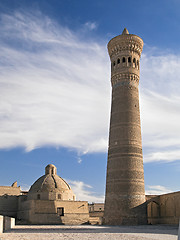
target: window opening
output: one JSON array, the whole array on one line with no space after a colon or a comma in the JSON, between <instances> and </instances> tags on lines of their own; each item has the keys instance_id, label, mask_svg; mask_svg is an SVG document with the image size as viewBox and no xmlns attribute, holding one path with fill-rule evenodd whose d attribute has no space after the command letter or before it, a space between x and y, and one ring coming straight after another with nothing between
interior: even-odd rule
<instances>
[{"instance_id":1,"label":"window opening","mask_svg":"<svg viewBox=\"0 0 180 240\"><path fill-rule=\"evenodd\" d=\"M135 68L136 66L136 59L134 57L133 61Z\"/></svg>"},{"instance_id":2,"label":"window opening","mask_svg":"<svg viewBox=\"0 0 180 240\"><path fill-rule=\"evenodd\" d=\"M6 194L4 194L4 198L6 198L7 200L8 196L7 194Z\"/></svg>"},{"instance_id":3,"label":"window opening","mask_svg":"<svg viewBox=\"0 0 180 240\"><path fill-rule=\"evenodd\" d=\"M61 208L57 208L57 214L60 216L64 216L64 208L62 206Z\"/></svg>"}]
</instances>

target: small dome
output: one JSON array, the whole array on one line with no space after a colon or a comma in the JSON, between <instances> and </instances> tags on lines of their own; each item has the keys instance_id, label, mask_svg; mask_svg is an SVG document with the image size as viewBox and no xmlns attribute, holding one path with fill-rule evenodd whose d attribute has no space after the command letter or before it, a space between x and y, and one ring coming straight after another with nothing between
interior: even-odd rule
<instances>
[{"instance_id":1,"label":"small dome","mask_svg":"<svg viewBox=\"0 0 180 240\"><path fill-rule=\"evenodd\" d=\"M57 168L52 164L48 164L45 169L45 175L49 174L53 175L57 174Z\"/></svg>"},{"instance_id":2,"label":"small dome","mask_svg":"<svg viewBox=\"0 0 180 240\"><path fill-rule=\"evenodd\" d=\"M46 166L45 171L45 175L41 176L31 187L29 191L28 196L31 199L37 199L36 195L42 193L43 199L45 199L50 198L49 196L51 195L51 200L53 200L52 198L56 198L58 196L57 195L62 197L59 199L66 200L74 200L75 198L75 196L72 191L68 183L63 179L59 176L57 174L57 169L54 165L50 164Z\"/></svg>"}]
</instances>

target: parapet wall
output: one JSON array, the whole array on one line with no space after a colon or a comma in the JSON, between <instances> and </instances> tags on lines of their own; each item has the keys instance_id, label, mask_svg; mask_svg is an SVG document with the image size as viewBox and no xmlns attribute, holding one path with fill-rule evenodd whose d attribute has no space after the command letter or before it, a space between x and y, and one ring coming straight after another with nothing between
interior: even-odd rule
<instances>
[{"instance_id":1,"label":"parapet wall","mask_svg":"<svg viewBox=\"0 0 180 240\"><path fill-rule=\"evenodd\" d=\"M10 186L0 186L0 214L5 216L14 217L16 218L18 209L18 197L21 193L21 191L20 187Z\"/></svg>"},{"instance_id":2,"label":"parapet wall","mask_svg":"<svg viewBox=\"0 0 180 240\"><path fill-rule=\"evenodd\" d=\"M5 186L0 186L0 196L7 195L16 195L17 196L21 194L21 190L20 187Z\"/></svg>"},{"instance_id":3,"label":"parapet wall","mask_svg":"<svg viewBox=\"0 0 180 240\"><path fill-rule=\"evenodd\" d=\"M147 196L147 208L148 224L179 224L180 214L180 190L179 192L169 193L171 194L166 194L158 196L151 196Z\"/></svg>"}]
</instances>

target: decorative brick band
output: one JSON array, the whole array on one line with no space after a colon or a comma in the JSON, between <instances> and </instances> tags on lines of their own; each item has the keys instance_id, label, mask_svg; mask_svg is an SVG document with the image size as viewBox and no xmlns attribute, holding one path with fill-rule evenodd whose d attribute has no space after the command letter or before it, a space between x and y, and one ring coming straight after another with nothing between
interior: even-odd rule
<instances>
[{"instance_id":1,"label":"decorative brick band","mask_svg":"<svg viewBox=\"0 0 180 240\"><path fill-rule=\"evenodd\" d=\"M139 83L139 76L135 74L129 73L131 74L127 74L121 73L123 74L117 74L112 76L111 79L112 86L113 88L119 86L127 86L132 85L130 86L138 87Z\"/></svg>"},{"instance_id":2,"label":"decorative brick band","mask_svg":"<svg viewBox=\"0 0 180 240\"><path fill-rule=\"evenodd\" d=\"M140 57L143 47L143 43L142 39L135 35L130 35L132 34L123 36L121 35L114 38L109 42L108 47L110 57L114 54L115 54L126 51L126 52L128 51L137 53L139 56Z\"/></svg>"}]
</instances>

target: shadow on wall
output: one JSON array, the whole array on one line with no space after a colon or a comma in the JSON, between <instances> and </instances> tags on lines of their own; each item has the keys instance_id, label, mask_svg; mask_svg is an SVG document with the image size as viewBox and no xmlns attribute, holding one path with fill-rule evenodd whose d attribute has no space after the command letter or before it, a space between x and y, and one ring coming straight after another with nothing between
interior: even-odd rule
<instances>
[{"instance_id":1,"label":"shadow on wall","mask_svg":"<svg viewBox=\"0 0 180 240\"><path fill-rule=\"evenodd\" d=\"M18 196L12 195L3 194L5 195L1 196L0 197L0 215L2 215L12 217L17 217L18 205Z\"/></svg>"},{"instance_id":2,"label":"shadow on wall","mask_svg":"<svg viewBox=\"0 0 180 240\"><path fill-rule=\"evenodd\" d=\"M147 196L147 210L148 220L148 224L179 224L180 214L180 192L173 192L175 193L171 193L158 196L155 197Z\"/></svg>"}]
</instances>

